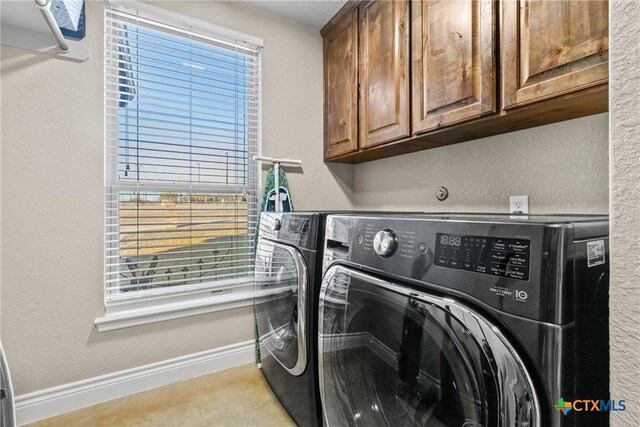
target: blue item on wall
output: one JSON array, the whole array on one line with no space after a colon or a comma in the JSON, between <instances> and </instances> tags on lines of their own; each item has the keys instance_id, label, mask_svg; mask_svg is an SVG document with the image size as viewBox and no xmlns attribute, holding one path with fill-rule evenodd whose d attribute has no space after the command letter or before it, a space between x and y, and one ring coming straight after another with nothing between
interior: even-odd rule
<instances>
[{"instance_id":1,"label":"blue item on wall","mask_svg":"<svg viewBox=\"0 0 640 427\"><path fill-rule=\"evenodd\" d=\"M64 37L75 40L80 40L84 38L86 33L85 10L85 0L51 0L51 12L61 31Z\"/></svg>"},{"instance_id":2,"label":"blue item on wall","mask_svg":"<svg viewBox=\"0 0 640 427\"><path fill-rule=\"evenodd\" d=\"M85 6L84 1L83 3L79 19L77 25L77 29L67 28L60 25L60 29L65 38L75 40L81 40L85 38L86 34L86 21Z\"/></svg>"}]
</instances>

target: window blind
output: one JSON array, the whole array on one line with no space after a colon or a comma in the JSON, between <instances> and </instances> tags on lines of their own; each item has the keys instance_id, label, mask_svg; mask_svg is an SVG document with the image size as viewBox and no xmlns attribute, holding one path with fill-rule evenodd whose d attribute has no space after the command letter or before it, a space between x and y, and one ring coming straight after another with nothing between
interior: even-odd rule
<instances>
[{"instance_id":1,"label":"window blind","mask_svg":"<svg viewBox=\"0 0 640 427\"><path fill-rule=\"evenodd\" d=\"M108 7L105 12L106 166L106 235L105 302L108 306L142 301L160 301L171 297L228 294L250 290L253 271L254 236L257 217L257 198L258 170L252 156L257 154L259 117L260 47L163 23L129 12Z\"/></svg>"}]
</instances>

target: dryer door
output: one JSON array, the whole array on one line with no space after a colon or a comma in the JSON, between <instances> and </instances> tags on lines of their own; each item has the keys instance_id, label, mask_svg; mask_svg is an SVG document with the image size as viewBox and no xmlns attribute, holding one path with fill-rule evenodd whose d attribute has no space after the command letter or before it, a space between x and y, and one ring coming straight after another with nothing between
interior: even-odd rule
<instances>
[{"instance_id":1,"label":"dryer door","mask_svg":"<svg viewBox=\"0 0 640 427\"><path fill-rule=\"evenodd\" d=\"M306 298L308 282L308 273L302 254L294 248L260 238L257 246L255 270L255 302L261 353L268 352L285 368L293 375L303 374L307 364L307 338L305 334L306 316Z\"/></svg>"},{"instance_id":2,"label":"dryer door","mask_svg":"<svg viewBox=\"0 0 640 427\"><path fill-rule=\"evenodd\" d=\"M319 353L321 392L325 420L329 426L359 425L364 426L447 426L474 427L481 426L528 427L540 425L540 408L532 381L519 357L503 335L482 316L465 306L451 300L412 290L342 266L333 266L326 272L321 291L319 334Z\"/></svg>"}]
</instances>

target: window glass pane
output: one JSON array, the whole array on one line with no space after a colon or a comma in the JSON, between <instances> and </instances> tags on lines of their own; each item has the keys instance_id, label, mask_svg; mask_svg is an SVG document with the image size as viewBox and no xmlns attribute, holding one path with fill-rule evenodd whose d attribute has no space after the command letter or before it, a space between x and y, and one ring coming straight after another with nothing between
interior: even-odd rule
<instances>
[{"instance_id":1,"label":"window glass pane","mask_svg":"<svg viewBox=\"0 0 640 427\"><path fill-rule=\"evenodd\" d=\"M250 274L252 266L251 260L252 244L249 231L254 225L254 220L249 213L246 195L182 193L166 192L158 193L120 192L117 210L118 221L117 226L119 231L111 236L117 239L117 262L114 271L108 274L106 286L126 292L169 286L196 284L220 281L224 283L230 279Z\"/></svg>"},{"instance_id":2,"label":"window glass pane","mask_svg":"<svg viewBox=\"0 0 640 427\"><path fill-rule=\"evenodd\" d=\"M123 35L118 39L120 77L118 91L121 98L118 121L118 180L202 183L222 185L247 185L248 175L250 133L256 134L249 120L252 85L249 76L252 70L246 56L228 51L224 57L222 48L208 48L202 43L186 40L176 47L178 37L159 33L132 25L122 25L119 34ZM160 60L162 67L157 69Z\"/></svg>"},{"instance_id":3,"label":"window glass pane","mask_svg":"<svg viewBox=\"0 0 640 427\"><path fill-rule=\"evenodd\" d=\"M106 124L106 294L106 303L157 294L162 289L173 291L211 288L213 292L229 292L252 274L253 246L257 209L257 169L252 158L257 153L258 129L259 49L216 40L121 11L107 9L105 51Z\"/></svg>"}]
</instances>

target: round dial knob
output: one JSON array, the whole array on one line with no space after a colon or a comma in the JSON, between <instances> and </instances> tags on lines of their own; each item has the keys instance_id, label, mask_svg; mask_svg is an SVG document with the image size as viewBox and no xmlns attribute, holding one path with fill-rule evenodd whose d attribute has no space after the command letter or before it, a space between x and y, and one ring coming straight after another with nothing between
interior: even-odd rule
<instances>
[{"instance_id":1,"label":"round dial knob","mask_svg":"<svg viewBox=\"0 0 640 427\"><path fill-rule=\"evenodd\" d=\"M397 244L395 234L390 229L386 229L378 232L375 236L373 241L373 245L375 252L379 255L383 257L389 257L395 252Z\"/></svg>"}]
</instances>

